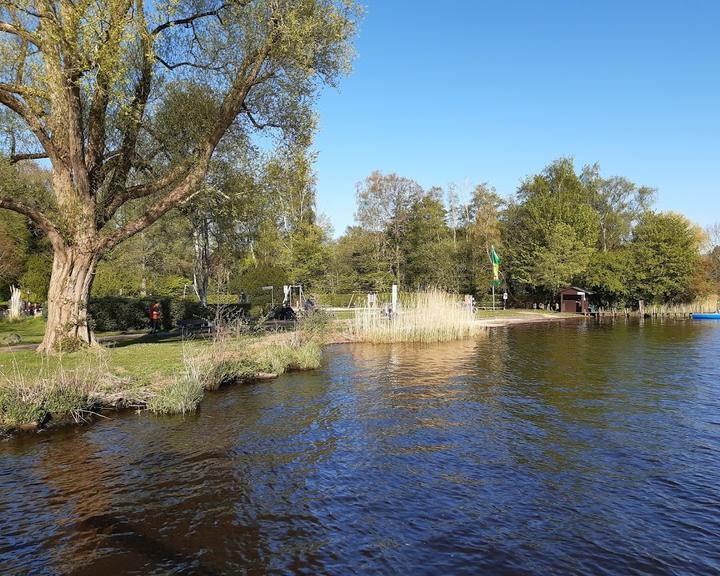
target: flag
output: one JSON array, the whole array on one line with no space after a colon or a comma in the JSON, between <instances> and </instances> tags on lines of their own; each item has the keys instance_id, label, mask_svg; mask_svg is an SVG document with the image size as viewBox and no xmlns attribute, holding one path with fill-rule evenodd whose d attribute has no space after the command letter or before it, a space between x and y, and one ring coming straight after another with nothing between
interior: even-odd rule
<instances>
[{"instance_id":1,"label":"flag","mask_svg":"<svg viewBox=\"0 0 720 576\"><path fill-rule=\"evenodd\" d=\"M500 262L500 258L497 253L494 246L491 246L491 250L490 255L491 260L493 269L493 280L496 286L500 284L499 268Z\"/></svg>"}]
</instances>

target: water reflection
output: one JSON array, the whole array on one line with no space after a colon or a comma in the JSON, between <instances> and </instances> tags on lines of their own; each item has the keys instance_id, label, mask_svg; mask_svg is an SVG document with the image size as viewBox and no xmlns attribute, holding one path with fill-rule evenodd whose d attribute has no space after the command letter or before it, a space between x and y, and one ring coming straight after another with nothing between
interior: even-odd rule
<instances>
[{"instance_id":1,"label":"water reflection","mask_svg":"<svg viewBox=\"0 0 720 576\"><path fill-rule=\"evenodd\" d=\"M639 323L616 319L597 323L584 321L489 330L476 340L438 345L339 346L327 351L324 369L253 386L231 388L212 395L195 417L161 418L132 414L86 428L45 435L19 437L0 445L0 569L1 573L115 574L411 573L415 574L712 573L720 570L717 542L720 535L720 424L718 399L720 328L691 322Z\"/></svg>"}]
</instances>

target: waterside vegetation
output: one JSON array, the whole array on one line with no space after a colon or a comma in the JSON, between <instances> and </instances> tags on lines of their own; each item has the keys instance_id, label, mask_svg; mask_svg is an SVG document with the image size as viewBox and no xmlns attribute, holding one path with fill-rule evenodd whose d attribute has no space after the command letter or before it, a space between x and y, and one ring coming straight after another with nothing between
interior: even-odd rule
<instances>
[{"instance_id":1,"label":"waterside vegetation","mask_svg":"<svg viewBox=\"0 0 720 576\"><path fill-rule=\"evenodd\" d=\"M382 314L380 310L369 308L357 309L353 319L349 321L348 327L351 338L359 341L376 343L413 342L431 343L462 339L471 336L484 329L476 320L472 311L466 306L460 305L456 297L438 289L429 290L409 295L397 311L390 316Z\"/></svg>"},{"instance_id":2,"label":"waterside vegetation","mask_svg":"<svg viewBox=\"0 0 720 576\"><path fill-rule=\"evenodd\" d=\"M0 359L0 430L6 431L34 429L52 424L78 423L91 419L104 411L131 408L161 414L186 414L194 411L202 400L206 391L216 390L224 384L247 382L275 377L289 370L305 370L319 367L321 360L321 344L298 333L257 336L248 335L236 336L221 332L210 340L160 342L152 344L136 344L110 349L96 347L70 354L49 357L29 351L1 354Z\"/></svg>"}]
</instances>

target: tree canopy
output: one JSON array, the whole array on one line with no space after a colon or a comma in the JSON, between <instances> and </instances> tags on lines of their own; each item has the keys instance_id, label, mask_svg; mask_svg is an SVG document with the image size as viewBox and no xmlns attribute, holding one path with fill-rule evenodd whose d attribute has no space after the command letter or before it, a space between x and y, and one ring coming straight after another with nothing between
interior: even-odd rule
<instances>
[{"instance_id":1,"label":"tree canopy","mask_svg":"<svg viewBox=\"0 0 720 576\"><path fill-rule=\"evenodd\" d=\"M98 258L198 193L213 157L227 135L250 144L252 134L265 129L274 130L278 139L308 145L314 125L313 103L320 84L333 84L348 68L352 53L350 42L359 10L348 0L174 0L147 2L136 0L85 2L19 0L0 4L0 102L13 119L7 139L9 163L47 157L52 179L40 198L18 190L2 191L0 206L31 218L45 233L55 252L48 302L50 317L43 349L52 348L56 335L92 340L84 309Z\"/></svg>"}]
</instances>

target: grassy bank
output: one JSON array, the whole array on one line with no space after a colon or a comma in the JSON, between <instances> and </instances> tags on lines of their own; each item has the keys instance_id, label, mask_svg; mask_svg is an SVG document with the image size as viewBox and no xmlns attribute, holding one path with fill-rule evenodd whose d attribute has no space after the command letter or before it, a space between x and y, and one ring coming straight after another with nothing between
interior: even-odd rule
<instances>
[{"instance_id":1,"label":"grassy bank","mask_svg":"<svg viewBox=\"0 0 720 576\"><path fill-rule=\"evenodd\" d=\"M297 333L278 334L262 336L240 336L224 333L209 341L176 341L145 344L129 344L109 349L97 348L57 357L48 357L29 351L0 354L0 431L31 429L51 423L81 422L104 410L131 407L162 414L182 414L194 411L207 392L228 383L248 382L261 378L273 378L286 371L312 369L320 366L321 350L316 340Z\"/></svg>"},{"instance_id":2,"label":"grassy bank","mask_svg":"<svg viewBox=\"0 0 720 576\"><path fill-rule=\"evenodd\" d=\"M404 297L400 310L390 318L377 310L355 310L350 317L332 319L326 314L313 314L300 320L296 331L252 336L222 328L212 339L184 341L176 336L164 335L114 342L107 348L100 347L50 358L26 349L0 353L0 430L32 428L58 422L80 422L107 409L134 407L160 414L184 414L195 410L207 391L215 390L226 384L273 378L289 370L316 369L320 364L322 344L347 341L377 343L400 342L439 342L471 337L496 322L511 322L524 317L558 319L559 314L536 311L481 311L474 315L459 303L457 296L433 290ZM19 323L0 323L0 334L20 329L28 340L41 341L42 319L29 319Z\"/></svg>"}]
</instances>

